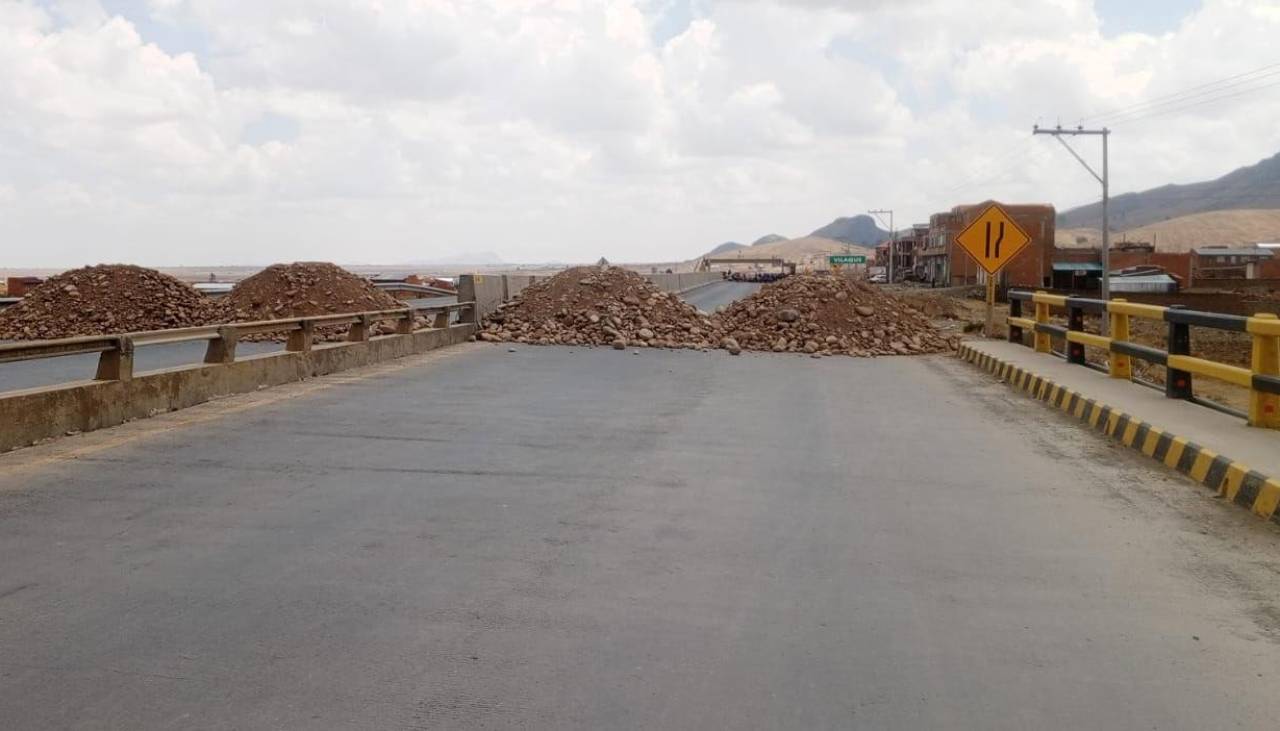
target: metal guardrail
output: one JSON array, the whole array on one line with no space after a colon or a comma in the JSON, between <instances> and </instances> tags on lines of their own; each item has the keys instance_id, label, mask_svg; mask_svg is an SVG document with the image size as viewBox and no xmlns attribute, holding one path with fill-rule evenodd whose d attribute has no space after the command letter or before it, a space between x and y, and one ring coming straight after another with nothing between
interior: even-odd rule
<instances>
[{"instance_id":1,"label":"metal guardrail","mask_svg":"<svg viewBox=\"0 0 1280 731\"><path fill-rule=\"evenodd\" d=\"M306 352L312 350L314 331L319 327L350 325L347 340L351 342L367 342L376 323L396 322L396 335L413 334L419 314L434 313L431 328L448 328L453 313L470 314L463 322L473 322L476 309L474 301L434 305L420 305L399 309L292 318L108 335L0 344L0 363L34 360L74 355L99 353L99 360L94 380L130 380L133 375L134 351L139 347L198 341L208 342L203 362L207 364L221 364L235 362L237 344L241 338L266 333L288 333L285 352Z\"/></svg>"},{"instance_id":2,"label":"metal guardrail","mask_svg":"<svg viewBox=\"0 0 1280 731\"><path fill-rule=\"evenodd\" d=\"M1007 319L1010 342L1023 343L1023 331L1033 332L1033 347L1038 352L1051 353L1054 336L1067 342L1066 359L1072 364L1087 365L1084 348L1091 347L1109 352L1108 374L1112 377L1132 380L1132 358L1166 367L1165 393L1168 398L1194 400L1193 375L1208 377L1250 389L1250 407L1246 417L1251 426L1280 429L1280 318L1271 313L1261 313L1250 317L1189 310L1178 306L1161 306L1128 302L1122 299L1102 300L1050 294L1046 292L1009 291L1010 315ZM1251 369L1191 356L1191 330L1193 326L1248 334L1252 336ZM1133 317L1166 322L1168 326L1166 348L1162 350L1130 341L1130 322ZM1085 312L1108 317L1110 336L1103 336L1084 332ZM1068 316L1068 326L1053 325L1049 319L1052 308L1066 309ZM1034 304L1034 318L1023 317L1023 302Z\"/></svg>"}]
</instances>

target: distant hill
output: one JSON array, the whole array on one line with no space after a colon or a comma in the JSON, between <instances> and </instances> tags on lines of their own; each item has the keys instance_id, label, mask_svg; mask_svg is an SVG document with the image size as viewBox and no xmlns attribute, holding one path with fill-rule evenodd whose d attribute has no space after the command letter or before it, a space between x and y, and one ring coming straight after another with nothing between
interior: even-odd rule
<instances>
[{"instance_id":1,"label":"distant hill","mask_svg":"<svg viewBox=\"0 0 1280 731\"><path fill-rule=\"evenodd\" d=\"M735 242L728 242L718 245L704 256L716 256L742 249L748 248L746 245Z\"/></svg>"},{"instance_id":2,"label":"distant hill","mask_svg":"<svg viewBox=\"0 0 1280 731\"><path fill-rule=\"evenodd\" d=\"M1238 210L1212 211L1183 216L1119 232L1113 231L1111 236L1113 244L1123 241L1151 243L1161 252L1184 252L1193 247L1217 245L1238 246L1280 241L1280 209ZM1101 229L1083 228L1058 229L1056 233L1056 246L1067 248L1101 247Z\"/></svg>"},{"instance_id":3,"label":"distant hill","mask_svg":"<svg viewBox=\"0 0 1280 731\"><path fill-rule=\"evenodd\" d=\"M768 234L756 240L751 246L759 246L788 240L787 238L776 234Z\"/></svg>"},{"instance_id":4,"label":"distant hill","mask_svg":"<svg viewBox=\"0 0 1280 731\"><path fill-rule=\"evenodd\" d=\"M858 215L850 218L842 217L823 227L813 232L810 236L834 240L847 243L865 246L874 246L889 239L889 232L879 228L876 222L870 215Z\"/></svg>"},{"instance_id":5,"label":"distant hill","mask_svg":"<svg viewBox=\"0 0 1280 731\"><path fill-rule=\"evenodd\" d=\"M1280 153L1254 165L1240 168L1215 180L1185 185L1168 185L1141 192L1122 194L1111 199L1109 216L1112 230L1126 230L1191 214L1211 211L1280 208ZM1064 211L1058 215L1057 224L1059 229L1099 227L1101 223L1101 202Z\"/></svg>"}]
</instances>

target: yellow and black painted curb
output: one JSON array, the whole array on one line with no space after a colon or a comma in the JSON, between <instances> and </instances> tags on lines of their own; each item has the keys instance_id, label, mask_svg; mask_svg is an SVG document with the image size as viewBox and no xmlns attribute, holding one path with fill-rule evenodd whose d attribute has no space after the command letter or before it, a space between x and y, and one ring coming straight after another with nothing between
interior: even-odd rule
<instances>
[{"instance_id":1,"label":"yellow and black painted curb","mask_svg":"<svg viewBox=\"0 0 1280 731\"><path fill-rule=\"evenodd\" d=\"M1184 438L1160 429L1131 415L1061 386L1045 378L962 343L957 353L959 357L993 374L1014 388L1067 413L1097 431L1187 476L1223 497L1265 519L1280 524L1280 478L1270 477Z\"/></svg>"}]
</instances>

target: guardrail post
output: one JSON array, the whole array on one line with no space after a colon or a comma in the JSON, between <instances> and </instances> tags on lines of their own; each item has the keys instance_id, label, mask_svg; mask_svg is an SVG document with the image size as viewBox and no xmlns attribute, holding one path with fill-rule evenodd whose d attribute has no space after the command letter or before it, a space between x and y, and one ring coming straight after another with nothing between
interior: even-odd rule
<instances>
[{"instance_id":1,"label":"guardrail post","mask_svg":"<svg viewBox=\"0 0 1280 731\"><path fill-rule=\"evenodd\" d=\"M1068 331L1084 332L1084 310L1080 307L1073 304L1068 299ZM1067 355L1067 361L1073 364L1086 365L1085 347L1082 343L1072 342L1068 339L1066 343Z\"/></svg>"},{"instance_id":2,"label":"guardrail post","mask_svg":"<svg viewBox=\"0 0 1280 731\"><path fill-rule=\"evenodd\" d=\"M1052 348L1051 337L1049 333L1041 333L1038 328L1034 335L1034 351L1042 353L1052 353ZM1049 324L1050 316L1050 304L1037 300L1033 300L1035 305L1035 320L1038 325L1045 325ZM1043 291L1037 291L1036 295L1048 294Z\"/></svg>"},{"instance_id":3,"label":"guardrail post","mask_svg":"<svg viewBox=\"0 0 1280 731\"><path fill-rule=\"evenodd\" d=\"M230 363L235 361L236 351L238 340L238 331L233 327L224 326L218 329L218 337L211 339L208 343L204 360L206 364Z\"/></svg>"},{"instance_id":4,"label":"guardrail post","mask_svg":"<svg viewBox=\"0 0 1280 731\"><path fill-rule=\"evenodd\" d=\"M350 342L363 342L368 340L371 331L372 321L372 317L366 314L362 314L357 322L351 324L349 330L347 340Z\"/></svg>"},{"instance_id":5,"label":"guardrail post","mask_svg":"<svg viewBox=\"0 0 1280 731\"><path fill-rule=\"evenodd\" d=\"M1112 311L1111 302L1126 303L1127 299L1116 299L1107 303L1107 312L1110 326L1109 331L1113 342L1127 342L1130 338L1130 317L1127 313ZM1113 378L1120 378L1128 380L1132 379L1132 361L1131 356L1111 351L1109 355L1109 375Z\"/></svg>"},{"instance_id":6,"label":"guardrail post","mask_svg":"<svg viewBox=\"0 0 1280 731\"><path fill-rule=\"evenodd\" d=\"M1193 392L1192 373L1182 370L1166 367L1166 394L1167 398L1188 399L1192 398ZM1170 322L1168 328L1168 340L1167 351L1169 355L1191 355L1190 325L1183 323ZM1170 305L1168 309L1185 309L1184 305Z\"/></svg>"},{"instance_id":7,"label":"guardrail post","mask_svg":"<svg viewBox=\"0 0 1280 731\"><path fill-rule=\"evenodd\" d=\"M1266 335L1255 333L1253 337L1252 354L1252 369L1254 376L1265 376L1280 377L1280 336ZM1259 390L1256 379L1250 395L1249 426L1280 429L1280 394ZM1277 319L1277 315L1269 313L1259 313L1254 316L1259 319L1272 320Z\"/></svg>"},{"instance_id":8,"label":"guardrail post","mask_svg":"<svg viewBox=\"0 0 1280 731\"><path fill-rule=\"evenodd\" d=\"M432 328L437 329L449 328L450 311L446 309L445 310L437 311L434 315L432 324Z\"/></svg>"},{"instance_id":9,"label":"guardrail post","mask_svg":"<svg viewBox=\"0 0 1280 731\"><path fill-rule=\"evenodd\" d=\"M406 311L403 317L396 322L396 330L397 334L406 335L414 333L415 316L416 316L414 311L411 309Z\"/></svg>"},{"instance_id":10,"label":"guardrail post","mask_svg":"<svg viewBox=\"0 0 1280 731\"><path fill-rule=\"evenodd\" d=\"M1023 336L1023 329L1009 322L1008 342L1013 343L1022 344ZM1010 311L1010 317L1022 317L1022 300L1010 297L1009 301Z\"/></svg>"},{"instance_id":11,"label":"guardrail post","mask_svg":"<svg viewBox=\"0 0 1280 731\"><path fill-rule=\"evenodd\" d=\"M122 381L130 381L133 375L134 357L134 344L132 338L126 337L120 337L117 341L115 349L103 351L100 355L94 380L105 381L117 380Z\"/></svg>"},{"instance_id":12,"label":"guardrail post","mask_svg":"<svg viewBox=\"0 0 1280 731\"><path fill-rule=\"evenodd\" d=\"M286 351L293 352L308 352L312 350L312 345L314 330L314 326L311 320L301 320L299 330L290 331L286 345Z\"/></svg>"}]
</instances>

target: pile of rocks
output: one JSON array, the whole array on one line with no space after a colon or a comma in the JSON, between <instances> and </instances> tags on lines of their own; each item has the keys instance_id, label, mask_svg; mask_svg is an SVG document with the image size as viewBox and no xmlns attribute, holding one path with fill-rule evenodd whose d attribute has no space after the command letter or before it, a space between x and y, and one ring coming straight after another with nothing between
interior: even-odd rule
<instances>
[{"instance_id":1,"label":"pile of rocks","mask_svg":"<svg viewBox=\"0 0 1280 731\"><path fill-rule=\"evenodd\" d=\"M153 270L130 265L99 265L68 271L51 278L29 292L19 303L0 311L0 339L19 340L53 339L80 336L111 334L188 327L210 324L217 320L217 308L195 289L177 279Z\"/></svg>"},{"instance_id":2,"label":"pile of rocks","mask_svg":"<svg viewBox=\"0 0 1280 731\"><path fill-rule=\"evenodd\" d=\"M334 314L402 309L406 306L390 295L376 288L367 280L331 263L321 262L298 262L289 264L275 264L240 282L219 303L224 321L245 322ZM340 340L348 329L345 325L317 329L318 340ZM280 339L284 334L267 334L253 339Z\"/></svg>"},{"instance_id":3,"label":"pile of rocks","mask_svg":"<svg viewBox=\"0 0 1280 731\"><path fill-rule=\"evenodd\" d=\"M397 299L373 286L369 281L333 264L324 262L298 262L289 264L275 264L240 282L219 303L229 321L252 321L342 313L397 309L405 307Z\"/></svg>"},{"instance_id":4,"label":"pile of rocks","mask_svg":"<svg viewBox=\"0 0 1280 731\"><path fill-rule=\"evenodd\" d=\"M845 278L817 275L797 275L768 286L712 316L697 310L672 293L663 292L635 272L613 267L580 267L532 285L487 318L478 338L482 341L615 347L722 348L736 354L745 350L831 355L869 356L942 352L956 346L952 339L936 330L924 315L907 304L864 283Z\"/></svg>"},{"instance_id":5,"label":"pile of rocks","mask_svg":"<svg viewBox=\"0 0 1280 731\"><path fill-rule=\"evenodd\" d=\"M672 293L663 292L637 273L616 267L576 267L529 286L518 297L488 317L477 339L495 342L515 342L544 345L557 344L586 346L609 345L618 349L630 347L709 348L719 342L713 320Z\"/></svg>"},{"instance_id":6,"label":"pile of rocks","mask_svg":"<svg viewBox=\"0 0 1280 731\"><path fill-rule=\"evenodd\" d=\"M716 316L716 325L721 337L728 340L721 347L734 346L749 350L827 355L874 356L942 352L954 347L954 341L936 330L924 315L912 307L864 282L839 276L800 274L766 286L748 298L735 302Z\"/></svg>"}]
</instances>

